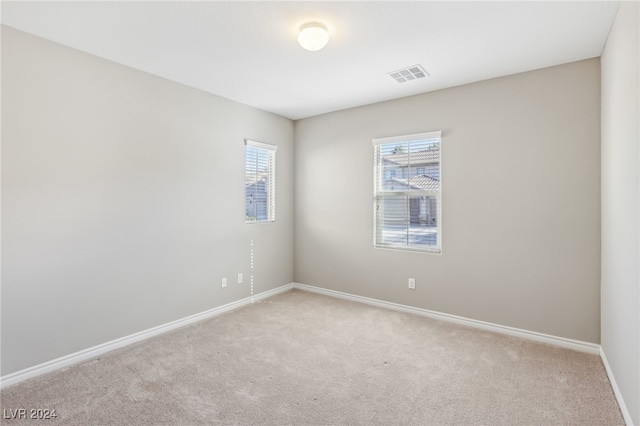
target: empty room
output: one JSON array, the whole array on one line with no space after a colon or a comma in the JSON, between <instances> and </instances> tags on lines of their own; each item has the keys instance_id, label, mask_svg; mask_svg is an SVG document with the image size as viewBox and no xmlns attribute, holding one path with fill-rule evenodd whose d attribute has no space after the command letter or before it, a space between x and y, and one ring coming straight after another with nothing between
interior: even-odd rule
<instances>
[{"instance_id":1,"label":"empty room","mask_svg":"<svg viewBox=\"0 0 640 426\"><path fill-rule=\"evenodd\" d=\"M44 425L640 425L640 3L635 1L315 2L125 2L2 1L1 6L1 207L0 424Z\"/></svg>"}]
</instances>

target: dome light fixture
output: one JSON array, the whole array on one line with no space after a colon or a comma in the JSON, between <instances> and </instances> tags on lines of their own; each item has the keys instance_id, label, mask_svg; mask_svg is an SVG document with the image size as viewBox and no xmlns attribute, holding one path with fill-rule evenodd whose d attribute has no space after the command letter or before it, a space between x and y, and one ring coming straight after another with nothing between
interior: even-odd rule
<instances>
[{"instance_id":1,"label":"dome light fixture","mask_svg":"<svg viewBox=\"0 0 640 426\"><path fill-rule=\"evenodd\" d=\"M316 22L309 22L301 26L299 30L298 41L303 48L310 51L316 51L322 49L327 43L329 39L329 35L326 25Z\"/></svg>"}]
</instances>

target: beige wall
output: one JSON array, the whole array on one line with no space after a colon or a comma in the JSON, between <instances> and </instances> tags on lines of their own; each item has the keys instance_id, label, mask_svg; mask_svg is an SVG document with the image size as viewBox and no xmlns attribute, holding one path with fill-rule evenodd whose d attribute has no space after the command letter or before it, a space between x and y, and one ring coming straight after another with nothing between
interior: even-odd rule
<instances>
[{"instance_id":1,"label":"beige wall","mask_svg":"<svg viewBox=\"0 0 640 426\"><path fill-rule=\"evenodd\" d=\"M634 424L640 425L640 193L640 100L639 35L640 7L636 2L622 2L620 6L601 59L602 73L602 294L602 347Z\"/></svg>"},{"instance_id":2,"label":"beige wall","mask_svg":"<svg viewBox=\"0 0 640 426\"><path fill-rule=\"evenodd\" d=\"M249 280L235 285L236 273L250 274L250 240L255 240L255 292L261 292L293 281L293 123L287 119L255 109L58 45L6 27L2 29L2 375L249 296ZM245 225L244 221L244 137L279 145L277 169L277 223ZM231 280L226 290L219 287L222 275Z\"/></svg>"},{"instance_id":3,"label":"beige wall","mask_svg":"<svg viewBox=\"0 0 640 426\"><path fill-rule=\"evenodd\" d=\"M598 344L600 340L600 110L599 59L593 59L324 115L296 121L295 188L295 277L296 282ZM408 134L442 130L442 199L443 255L374 249L372 243L373 138ZM407 290L407 277L416 277L416 290Z\"/></svg>"}]
</instances>

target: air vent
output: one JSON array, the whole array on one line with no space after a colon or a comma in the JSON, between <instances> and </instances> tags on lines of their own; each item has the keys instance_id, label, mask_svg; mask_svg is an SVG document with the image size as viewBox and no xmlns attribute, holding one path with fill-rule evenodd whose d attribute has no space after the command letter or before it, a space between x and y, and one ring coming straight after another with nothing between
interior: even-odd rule
<instances>
[{"instance_id":1,"label":"air vent","mask_svg":"<svg viewBox=\"0 0 640 426\"><path fill-rule=\"evenodd\" d=\"M430 75L424 70L421 65L414 65L409 67L387 73L390 76L399 83L403 83L412 80L423 78Z\"/></svg>"}]
</instances>

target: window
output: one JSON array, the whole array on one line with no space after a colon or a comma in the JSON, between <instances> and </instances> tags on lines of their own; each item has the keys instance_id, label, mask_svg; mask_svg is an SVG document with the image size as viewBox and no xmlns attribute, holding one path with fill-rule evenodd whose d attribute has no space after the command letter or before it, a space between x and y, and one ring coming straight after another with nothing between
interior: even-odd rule
<instances>
[{"instance_id":1,"label":"window","mask_svg":"<svg viewBox=\"0 0 640 426\"><path fill-rule=\"evenodd\" d=\"M390 248L441 253L441 132L434 132L387 138L374 139L374 246L380 248Z\"/></svg>"},{"instance_id":2,"label":"window","mask_svg":"<svg viewBox=\"0 0 640 426\"><path fill-rule=\"evenodd\" d=\"M266 222L275 220L275 157L277 149L276 146L250 140L245 140L246 149L245 156L245 212L246 222L250 223L257 222Z\"/></svg>"}]
</instances>

